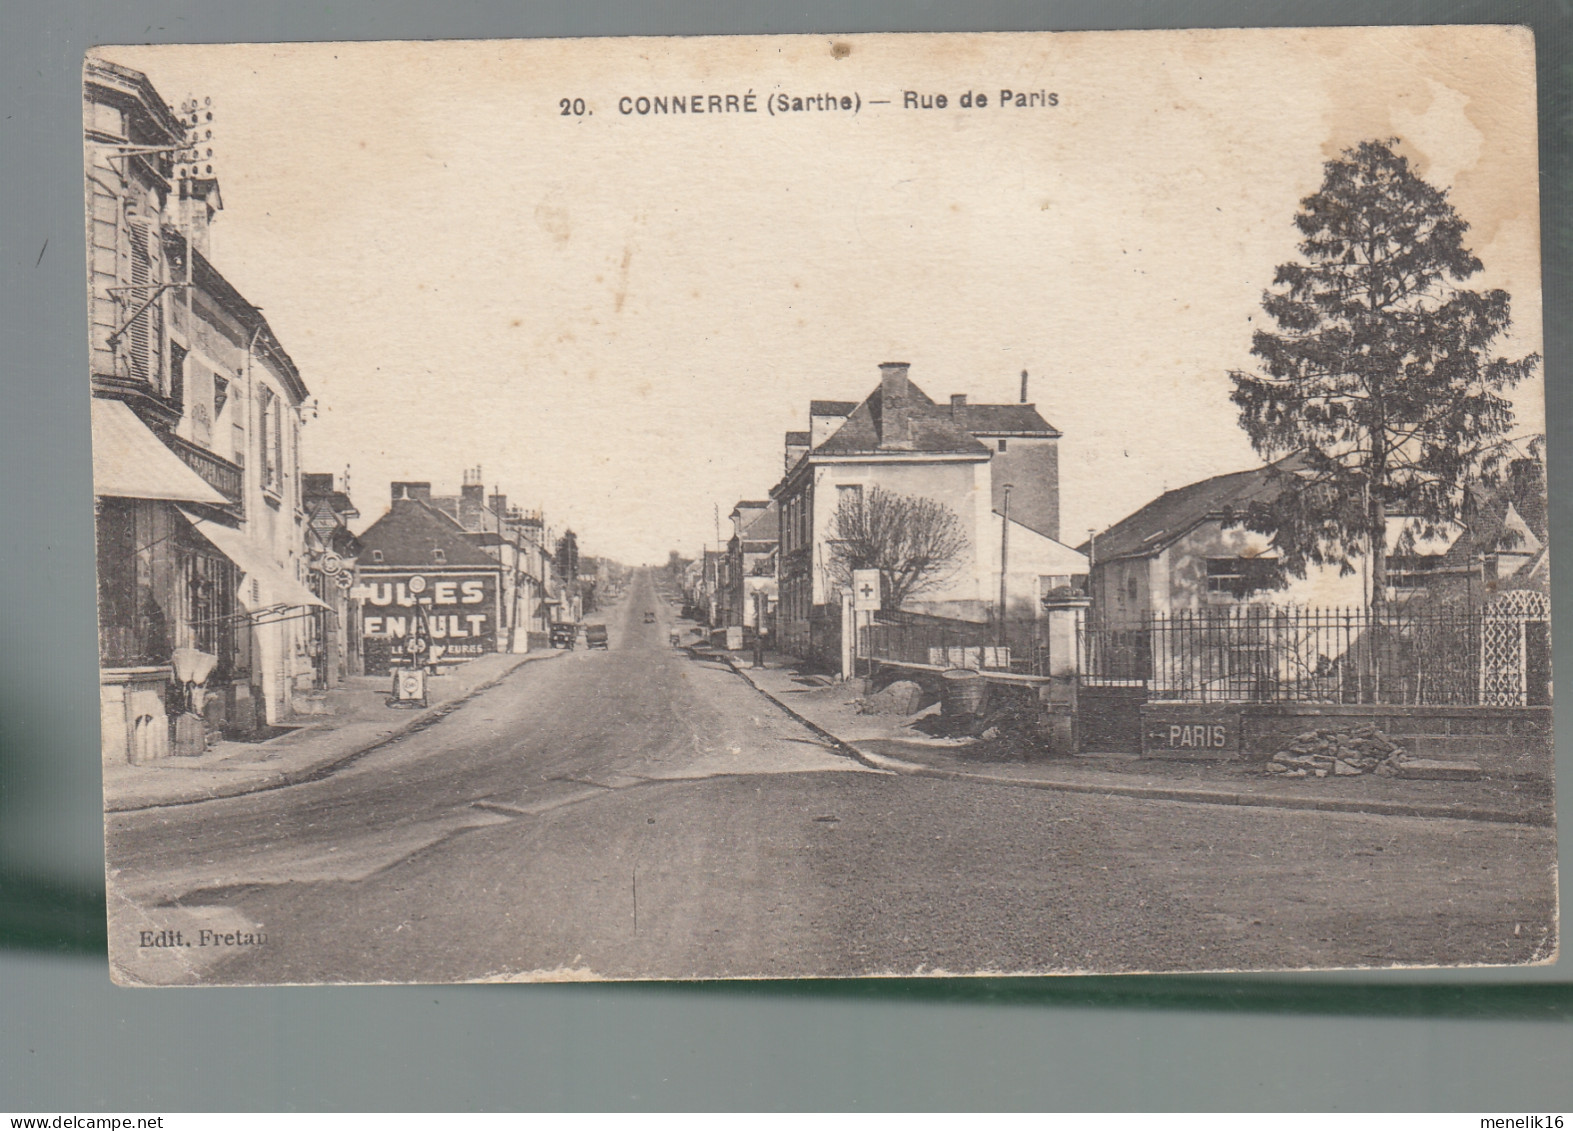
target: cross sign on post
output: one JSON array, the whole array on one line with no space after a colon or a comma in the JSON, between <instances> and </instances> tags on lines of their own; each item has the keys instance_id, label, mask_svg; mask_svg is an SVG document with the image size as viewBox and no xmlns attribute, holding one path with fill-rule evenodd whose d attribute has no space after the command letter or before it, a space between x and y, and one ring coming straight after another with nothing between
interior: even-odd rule
<instances>
[{"instance_id":1,"label":"cross sign on post","mask_svg":"<svg viewBox=\"0 0 1573 1131\"><path fill-rule=\"evenodd\" d=\"M881 580L879 570L855 570L853 578L853 588L856 611L876 611L880 608Z\"/></svg>"}]
</instances>

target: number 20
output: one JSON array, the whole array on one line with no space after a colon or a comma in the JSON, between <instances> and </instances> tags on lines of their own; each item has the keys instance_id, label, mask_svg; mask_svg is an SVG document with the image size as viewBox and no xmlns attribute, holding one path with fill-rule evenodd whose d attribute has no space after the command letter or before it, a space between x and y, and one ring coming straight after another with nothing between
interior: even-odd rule
<instances>
[{"instance_id":1,"label":"number 20","mask_svg":"<svg viewBox=\"0 0 1573 1131\"><path fill-rule=\"evenodd\" d=\"M558 101L561 109L561 116L584 116L587 112L585 100L581 98L563 98Z\"/></svg>"}]
</instances>

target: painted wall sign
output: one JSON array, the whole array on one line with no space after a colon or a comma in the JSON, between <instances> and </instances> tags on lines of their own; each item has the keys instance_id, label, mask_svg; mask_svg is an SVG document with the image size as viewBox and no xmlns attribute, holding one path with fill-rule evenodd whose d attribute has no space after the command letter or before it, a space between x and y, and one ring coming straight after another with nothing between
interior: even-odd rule
<instances>
[{"instance_id":1,"label":"painted wall sign","mask_svg":"<svg viewBox=\"0 0 1573 1131\"><path fill-rule=\"evenodd\" d=\"M361 622L368 673L385 674L392 655L409 653L411 642L421 639L421 623L415 609L417 601L424 611L430 638L424 641L426 647L441 647L444 661L471 658L498 650L498 576L492 573L454 574L417 573L413 571L362 577L354 592L364 600Z\"/></svg>"}]
</instances>

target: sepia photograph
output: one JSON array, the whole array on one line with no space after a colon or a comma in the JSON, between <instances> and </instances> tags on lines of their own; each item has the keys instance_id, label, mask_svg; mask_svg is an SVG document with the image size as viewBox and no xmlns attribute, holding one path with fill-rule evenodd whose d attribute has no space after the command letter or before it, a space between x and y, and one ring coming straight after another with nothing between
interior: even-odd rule
<instances>
[{"instance_id":1,"label":"sepia photograph","mask_svg":"<svg viewBox=\"0 0 1573 1131\"><path fill-rule=\"evenodd\" d=\"M1535 54L1525 27L1470 26L101 46L83 62L84 191L108 933L112 979L125 986L973 976L1525 966L1555 962L1558 945Z\"/></svg>"}]
</instances>

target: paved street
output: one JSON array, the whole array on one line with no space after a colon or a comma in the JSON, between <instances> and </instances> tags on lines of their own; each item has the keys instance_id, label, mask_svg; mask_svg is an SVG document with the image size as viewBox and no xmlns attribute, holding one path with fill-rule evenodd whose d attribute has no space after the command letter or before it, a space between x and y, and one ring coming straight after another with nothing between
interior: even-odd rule
<instances>
[{"instance_id":1,"label":"paved street","mask_svg":"<svg viewBox=\"0 0 1573 1131\"><path fill-rule=\"evenodd\" d=\"M111 815L107 831L121 980L156 982L436 981L523 976L800 976L886 972L1167 969L1526 961L1549 953L1553 877L1523 875L1528 861L1554 859L1551 829L1450 820L1227 807L1061 793L872 772L828 747L726 668L668 647L674 613L644 571L607 617L612 647L522 668L446 717L319 781L237 798Z\"/></svg>"}]
</instances>

